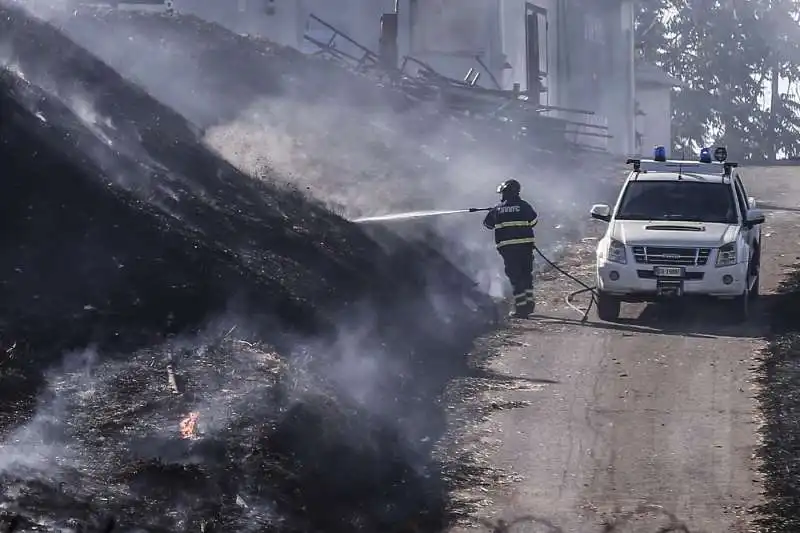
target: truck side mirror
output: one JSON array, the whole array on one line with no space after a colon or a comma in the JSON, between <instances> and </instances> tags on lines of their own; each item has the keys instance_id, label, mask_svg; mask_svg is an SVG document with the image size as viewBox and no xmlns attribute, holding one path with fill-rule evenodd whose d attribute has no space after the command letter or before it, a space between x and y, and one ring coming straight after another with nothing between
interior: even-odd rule
<instances>
[{"instance_id":1,"label":"truck side mirror","mask_svg":"<svg viewBox=\"0 0 800 533\"><path fill-rule=\"evenodd\" d=\"M764 212L760 209L749 209L746 214L745 224L749 229L757 225L765 223L765 216Z\"/></svg>"},{"instance_id":2,"label":"truck side mirror","mask_svg":"<svg viewBox=\"0 0 800 533\"><path fill-rule=\"evenodd\" d=\"M606 204L596 204L592 206L590 212L590 216L594 219L601 220L607 222L609 222L611 218L611 208Z\"/></svg>"}]
</instances>

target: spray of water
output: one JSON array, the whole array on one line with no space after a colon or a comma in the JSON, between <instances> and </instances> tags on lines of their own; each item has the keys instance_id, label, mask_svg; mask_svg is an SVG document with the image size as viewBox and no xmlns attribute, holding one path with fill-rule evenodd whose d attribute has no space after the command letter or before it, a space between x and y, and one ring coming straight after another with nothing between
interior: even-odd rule
<instances>
[{"instance_id":1,"label":"spray of water","mask_svg":"<svg viewBox=\"0 0 800 533\"><path fill-rule=\"evenodd\" d=\"M400 213L369 217L365 217L354 219L353 222L359 223L393 221L438 216L462 213L473 212L476 210L468 209L460 209L458 210L437 210L417 211Z\"/></svg>"}]
</instances>

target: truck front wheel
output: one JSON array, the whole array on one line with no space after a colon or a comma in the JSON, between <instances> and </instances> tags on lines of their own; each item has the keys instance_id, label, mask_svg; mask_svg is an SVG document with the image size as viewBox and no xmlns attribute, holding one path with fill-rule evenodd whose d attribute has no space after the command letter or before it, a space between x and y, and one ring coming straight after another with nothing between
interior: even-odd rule
<instances>
[{"instance_id":1,"label":"truck front wheel","mask_svg":"<svg viewBox=\"0 0 800 533\"><path fill-rule=\"evenodd\" d=\"M733 304L731 308L735 322L745 322L749 319L751 298L750 293L750 284L751 276L748 274L743 294L734 298Z\"/></svg>"},{"instance_id":2,"label":"truck front wheel","mask_svg":"<svg viewBox=\"0 0 800 533\"><path fill-rule=\"evenodd\" d=\"M616 297L605 294L602 292L598 292L596 297L597 313L599 318L604 321L613 321L618 320L621 309L621 301Z\"/></svg>"},{"instance_id":3,"label":"truck front wheel","mask_svg":"<svg viewBox=\"0 0 800 533\"><path fill-rule=\"evenodd\" d=\"M746 322L749 318L750 314L750 303L751 299L748 290L744 294L735 298L731 310L733 314L734 321L738 323Z\"/></svg>"},{"instance_id":4,"label":"truck front wheel","mask_svg":"<svg viewBox=\"0 0 800 533\"><path fill-rule=\"evenodd\" d=\"M751 300L755 300L759 298L760 294L760 244L756 249L751 261L751 266L749 270L750 274L750 283L752 283L752 287L750 287L749 296Z\"/></svg>"}]
</instances>

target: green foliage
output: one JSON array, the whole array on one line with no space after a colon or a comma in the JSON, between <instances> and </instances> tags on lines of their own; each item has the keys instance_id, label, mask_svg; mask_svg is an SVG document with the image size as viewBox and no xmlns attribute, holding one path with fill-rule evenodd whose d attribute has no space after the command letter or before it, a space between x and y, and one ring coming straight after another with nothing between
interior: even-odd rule
<instances>
[{"instance_id":1,"label":"green foliage","mask_svg":"<svg viewBox=\"0 0 800 533\"><path fill-rule=\"evenodd\" d=\"M673 105L673 150L677 152L697 153L700 147L713 143L725 144L732 156L742 160L760 160L772 158L779 152L798 156L800 136L800 105L792 94L782 94L774 100L774 109L770 109L770 81L776 72L793 87L800 83L800 25L797 21L800 10L800 0L642 0L638 3L637 24L637 41L641 59L657 65L682 82L683 86L674 90Z\"/></svg>"}]
</instances>

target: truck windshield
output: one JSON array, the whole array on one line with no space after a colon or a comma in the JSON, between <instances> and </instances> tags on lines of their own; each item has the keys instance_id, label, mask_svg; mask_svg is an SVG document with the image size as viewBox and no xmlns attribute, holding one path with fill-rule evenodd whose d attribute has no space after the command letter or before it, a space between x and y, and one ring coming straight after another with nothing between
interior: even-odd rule
<instances>
[{"instance_id":1,"label":"truck windshield","mask_svg":"<svg viewBox=\"0 0 800 533\"><path fill-rule=\"evenodd\" d=\"M643 220L688 221L734 224L738 222L736 208L730 184L672 180L668 181L642 180L628 183L616 216L617 220Z\"/></svg>"}]
</instances>

